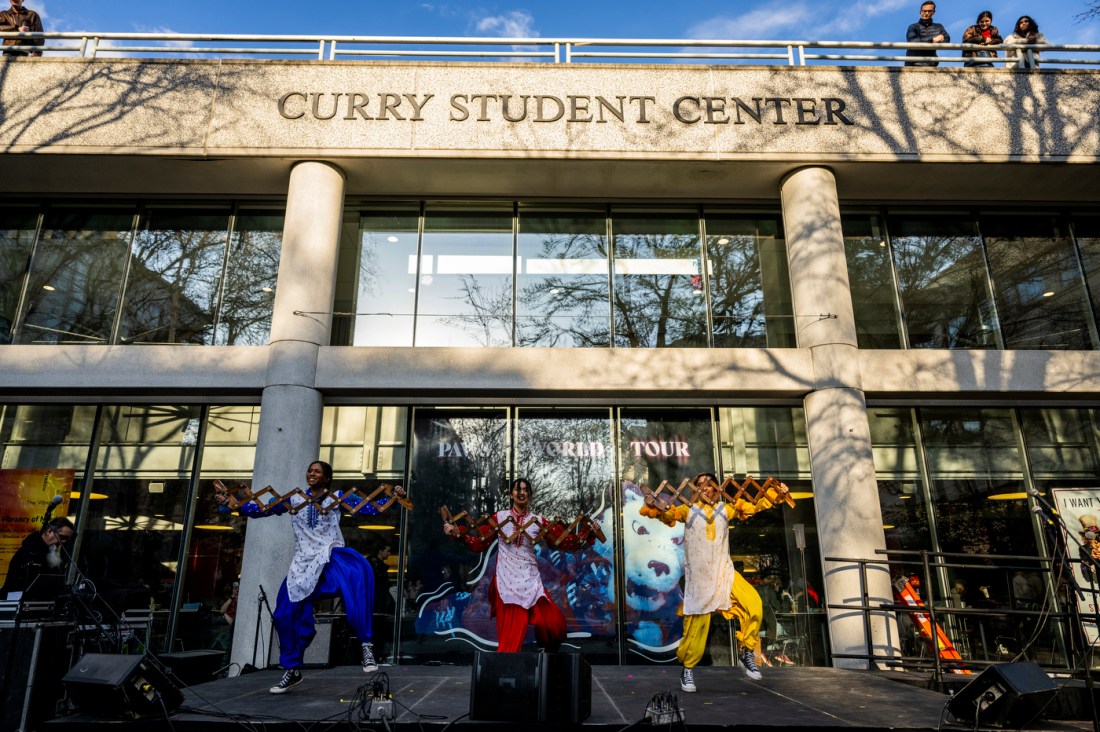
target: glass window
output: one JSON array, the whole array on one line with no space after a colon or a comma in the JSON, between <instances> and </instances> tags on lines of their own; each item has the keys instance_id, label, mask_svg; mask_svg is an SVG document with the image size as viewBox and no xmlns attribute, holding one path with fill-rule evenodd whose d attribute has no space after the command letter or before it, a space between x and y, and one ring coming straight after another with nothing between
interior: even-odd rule
<instances>
[{"instance_id":1,"label":"glass window","mask_svg":"<svg viewBox=\"0 0 1100 732\"><path fill-rule=\"evenodd\" d=\"M638 514L643 502L642 485L655 489L666 480L676 489L683 480L701 472L715 470L715 445L712 414L708 409L680 410L622 409L620 413L620 435L622 475L621 492L625 589L623 596L625 652L628 664L645 660L667 662L672 660L682 633L682 624L677 612L683 599L681 580L684 575L683 545L683 524L671 527Z\"/></svg>"},{"instance_id":2,"label":"glass window","mask_svg":"<svg viewBox=\"0 0 1100 732\"><path fill-rule=\"evenodd\" d=\"M495 549L478 555L444 537L439 520L407 521L407 532L401 641L401 654L423 659L467 660L474 649L493 650L496 645L496 631L488 602L488 588L495 572ZM505 409L414 409L410 497L419 507L447 506L454 515L463 510L475 519L510 506L504 490L507 486L508 416Z\"/></svg>"},{"instance_id":3,"label":"glass window","mask_svg":"<svg viewBox=\"0 0 1100 732\"><path fill-rule=\"evenodd\" d=\"M714 347L795 347L793 316L786 248L777 219L708 214L705 221L713 339Z\"/></svg>"},{"instance_id":4,"label":"glass window","mask_svg":"<svg viewBox=\"0 0 1100 732\"><path fill-rule=\"evenodd\" d=\"M1100 322L1100 216L1087 216L1083 215L1075 217L1073 222L1075 235L1089 290L1094 321Z\"/></svg>"},{"instance_id":5,"label":"glass window","mask_svg":"<svg viewBox=\"0 0 1100 732\"><path fill-rule=\"evenodd\" d=\"M610 311L609 307L606 217L602 212L552 212L521 209L519 220L518 249L519 264L517 310L517 338L519 346L562 347L608 347L610 343Z\"/></svg>"},{"instance_id":6,"label":"glass window","mask_svg":"<svg viewBox=\"0 0 1100 732\"><path fill-rule=\"evenodd\" d=\"M701 262L700 229L698 216L650 213L617 213L613 215L614 273L614 345L618 347L707 347L707 334L705 292Z\"/></svg>"},{"instance_id":7,"label":"glass window","mask_svg":"<svg viewBox=\"0 0 1100 732\"><path fill-rule=\"evenodd\" d=\"M145 406L105 406L101 422L102 436L87 514L81 516L81 560L104 601L120 614L125 610L155 608L158 632L167 625L175 594L182 546L186 507L202 415L199 407L170 405ZM178 644L185 650L202 649L205 638L197 607L180 614L177 627Z\"/></svg>"},{"instance_id":8,"label":"glass window","mask_svg":"<svg viewBox=\"0 0 1100 732\"><path fill-rule=\"evenodd\" d=\"M919 216L892 216L887 220L910 346L914 348L984 349L998 347L998 327L981 245L974 221L968 218L939 213Z\"/></svg>"},{"instance_id":9,"label":"glass window","mask_svg":"<svg viewBox=\"0 0 1100 732\"><path fill-rule=\"evenodd\" d=\"M174 344L179 343L212 344L214 339L214 320L224 264L226 239L229 221L229 211L154 209L147 213L144 226L135 237L123 301L119 337L120 343Z\"/></svg>"},{"instance_id":10,"label":"glass window","mask_svg":"<svg viewBox=\"0 0 1100 732\"><path fill-rule=\"evenodd\" d=\"M1035 214L983 216L982 227L997 300L997 308L1006 348L1060 350L1093 348L1094 342L1090 330L1092 326L1088 303L1082 285L1082 277L1072 242L1053 217Z\"/></svg>"},{"instance_id":11,"label":"glass window","mask_svg":"<svg viewBox=\"0 0 1100 732\"><path fill-rule=\"evenodd\" d=\"M54 209L47 214L29 276L24 318L18 339L19 343L55 343L102 344L111 342L118 308L121 284L124 280L134 222L134 211L122 209L72 209Z\"/></svg>"},{"instance_id":12,"label":"glass window","mask_svg":"<svg viewBox=\"0 0 1100 732\"><path fill-rule=\"evenodd\" d=\"M740 482L750 475L761 481L772 476L788 485L797 504L793 507L780 506L761 512L744 521L735 522L730 531L730 552L738 569L760 593L765 613L760 642L765 657L784 659L799 665L824 665L829 658L815 512L804 413L801 408L777 407L727 407L719 409L722 469L720 477L732 476ZM721 657L720 649L711 647L712 658ZM722 640L708 639L711 645Z\"/></svg>"},{"instance_id":13,"label":"glass window","mask_svg":"<svg viewBox=\"0 0 1100 732\"><path fill-rule=\"evenodd\" d=\"M414 208L406 211L373 211L363 213L360 220L360 240L354 346L413 346L413 324L416 301L417 257L419 230L419 213ZM428 284L434 284L432 273L427 273Z\"/></svg>"},{"instance_id":14,"label":"glass window","mask_svg":"<svg viewBox=\"0 0 1100 732\"><path fill-rule=\"evenodd\" d=\"M18 305L29 266L38 219L38 213L32 209L14 208L0 209L0 344L12 343Z\"/></svg>"},{"instance_id":15,"label":"glass window","mask_svg":"<svg viewBox=\"0 0 1100 732\"><path fill-rule=\"evenodd\" d=\"M229 241L229 250L224 279L224 292L217 326L216 345L264 345L268 342L280 259L284 218L283 211L255 210L240 210L235 219L235 225Z\"/></svg>"},{"instance_id":16,"label":"glass window","mask_svg":"<svg viewBox=\"0 0 1100 732\"><path fill-rule=\"evenodd\" d=\"M599 521L609 539L577 553L552 551L544 542L536 547L543 584L566 617L567 643L597 661L614 662L618 660L617 614L615 605L614 506L614 452L610 410L578 410L518 409L516 428L516 456L517 476L528 478L534 490L531 509L551 520L558 516L568 524L582 514Z\"/></svg>"},{"instance_id":17,"label":"glass window","mask_svg":"<svg viewBox=\"0 0 1100 732\"><path fill-rule=\"evenodd\" d=\"M511 208L452 208L428 205L425 214L423 244L419 270L416 333L416 346L508 347L512 345L513 279L513 220Z\"/></svg>"},{"instance_id":18,"label":"glass window","mask_svg":"<svg viewBox=\"0 0 1100 732\"><path fill-rule=\"evenodd\" d=\"M896 293L887 238L878 216L849 215L842 218L845 241L846 260L859 348L895 349L903 347L899 325Z\"/></svg>"}]
</instances>

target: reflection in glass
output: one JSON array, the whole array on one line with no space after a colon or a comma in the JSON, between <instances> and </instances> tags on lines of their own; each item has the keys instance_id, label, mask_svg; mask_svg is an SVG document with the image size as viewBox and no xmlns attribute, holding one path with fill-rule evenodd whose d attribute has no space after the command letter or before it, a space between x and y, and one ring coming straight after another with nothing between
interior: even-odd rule
<instances>
[{"instance_id":1,"label":"reflection in glass","mask_svg":"<svg viewBox=\"0 0 1100 732\"><path fill-rule=\"evenodd\" d=\"M920 473L913 410L900 408L871 408L868 415L887 548L894 550L933 550L927 503ZM920 574L923 565L916 561L904 561L895 557L890 567L892 578Z\"/></svg>"},{"instance_id":2,"label":"reflection in glass","mask_svg":"<svg viewBox=\"0 0 1100 732\"><path fill-rule=\"evenodd\" d=\"M228 212L155 209L147 214L143 227L134 239L123 303L119 337L121 343L172 344L176 343L213 344L214 319L225 253Z\"/></svg>"},{"instance_id":3,"label":"reflection in glass","mask_svg":"<svg viewBox=\"0 0 1100 732\"><path fill-rule=\"evenodd\" d=\"M897 303L889 247L878 216L849 215L842 218L845 241L846 260L859 348L902 348L902 342L898 321Z\"/></svg>"},{"instance_id":4,"label":"reflection in glass","mask_svg":"<svg viewBox=\"0 0 1100 732\"><path fill-rule=\"evenodd\" d=\"M224 280L224 292L218 321L216 345L264 345L268 342L280 259L284 218L282 211L241 210L236 217L234 230L231 236Z\"/></svg>"},{"instance_id":5,"label":"reflection in glass","mask_svg":"<svg viewBox=\"0 0 1100 732\"><path fill-rule=\"evenodd\" d=\"M608 347L610 342L606 217L601 213L520 211L518 241L519 272L517 310L517 337L519 346L564 347Z\"/></svg>"},{"instance_id":6,"label":"reflection in glass","mask_svg":"<svg viewBox=\"0 0 1100 732\"><path fill-rule=\"evenodd\" d=\"M1082 277L1072 242L1051 216L1031 215L1000 215L983 219L982 225L989 263L996 289L997 306L1006 348L1055 350L1088 349L1095 345L1090 334L1090 314L1082 283Z\"/></svg>"},{"instance_id":7,"label":"reflection in glass","mask_svg":"<svg viewBox=\"0 0 1100 732\"><path fill-rule=\"evenodd\" d=\"M416 300L418 228L420 215L414 210L405 211L364 213L360 220L360 241L357 303L353 346L411 346L413 342L413 323Z\"/></svg>"},{"instance_id":8,"label":"reflection in glass","mask_svg":"<svg viewBox=\"0 0 1100 732\"><path fill-rule=\"evenodd\" d=\"M120 285L124 280L135 214L131 210L89 209L54 209L47 214L29 277L24 318L18 339L19 343L57 343L100 344L110 342L119 301Z\"/></svg>"},{"instance_id":9,"label":"reflection in glass","mask_svg":"<svg viewBox=\"0 0 1100 732\"><path fill-rule=\"evenodd\" d=\"M643 659L660 662L671 662L682 633L682 624L677 613L683 597L680 581L683 576L683 524L671 527L639 515L644 500L640 485L657 488L664 479L677 488L683 480L699 472L715 470L714 438L710 410L666 410L622 409L620 415L620 458L623 468L621 488L625 590L622 601L625 618L624 634L627 663L636 663Z\"/></svg>"},{"instance_id":10,"label":"reflection in glass","mask_svg":"<svg viewBox=\"0 0 1100 732\"><path fill-rule=\"evenodd\" d=\"M927 214L921 217L893 216L888 221L902 304L906 317L910 348L982 349L998 347L998 327L980 239L973 220L941 214Z\"/></svg>"},{"instance_id":11,"label":"reflection in glass","mask_svg":"<svg viewBox=\"0 0 1100 732\"><path fill-rule=\"evenodd\" d=\"M12 342L18 304L26 274L29 267L38 218L37 213L32 209L4 208L0 210L0 345Z\"/></svg>"},{"instance_id":12,"label":"reflection in glass","mask_svg":"<svg viewBox=\"0 0 1100 732\"><path fill-rule=\"evenodd\" d=\"M428 206L425 213L423 244L419 273L419 288L416 328L416 346L508 347L512 345L513 257L513 220L511 207L495 209L451 209Z\"/></svg>"},{"instance_id":13,"label":"reflection in glass","mask_svg":"<svg viewBox=\"0 0 1100 732\"><path fill-rule=\"evenodd\" d=\"M713 335L713 346L718 347L795 347L793 315L785 244L779 231L778 218L762 219L708 214L705 220Z\"/></svg>"},{"instance_id":14,"label":"reflection in glass","mask_svg":"<svg viewBox=\"0 0 1100 732\"><path fill-rule=\"evenodd\" d=\"M159 609L167 616L172 606L182 546L185 511L200 426L201 409L194 406L122 406L105 406L101 423L102 435L92 490L105 499L90 501L79 526L82 536L81 558L87 577L94 582L101 597L119 614L129 609ZM204 630L196 614L179 616L176 634L185 649L199 647Z\"/></svg>"},{"instance_id":15,"label":"reflection in glass","mask_svg":"<svg viewBox=\"0 0 1100 732\"><path fill-rule=\"evenodd\" d=\"M496 649L496 631L488 602L488 587L494 575L495 549L477 555L445 537L438 520L408 521L407 553L400 654L414 655L419 659L467 660L475 647L485 650ZM476 518L510 506L504 491L507 483L508 419L505 409L418 409L414 410L410 498L420 506L447 506L454 514L464 510ZM534 507L540 499L536 493Z\"/></svg>"},{"instance_id":16,"label":"reflection in glass","mask_svg":"<svg viewBox=\"0 0 1100 732\"><path fill-rule=\"evenodd\" d=\"M543 584L565 616L569 645L578 647L589 657L617 660L617 615L615 606L614 507L614 453L610 410L588 411L519 409L516 430L516 455L517 475L528 478L535 490L531 509L551 520L559 516L568 523L582 513L598 521L605 531L608 540L576 553L551 551L544 543L537 548Z\"/></svg>"},{"instance_id":17,"label":"reflection in glass","mask_svg":"<svg viewBox=\"0 0 1100 732\"><path fill-rule=\"evenodd\" d=\"M619 214L613 216L614 272L614 345L618 347L707 347L706 306L701 259L699 221L697 217L653 214Z\"/></svg>"},{"instance_id":18,"label":"reflection in glass","mask_svg":"<svg viewBox=\"0 0 1100 732\"><path fill-rule=\"evenodd\" d=\"M1075 216L1073 222L1074 232L1086 279L1093 314L1094 322L1100 322L1100 216Z\"/></svg>"}]
</instances>

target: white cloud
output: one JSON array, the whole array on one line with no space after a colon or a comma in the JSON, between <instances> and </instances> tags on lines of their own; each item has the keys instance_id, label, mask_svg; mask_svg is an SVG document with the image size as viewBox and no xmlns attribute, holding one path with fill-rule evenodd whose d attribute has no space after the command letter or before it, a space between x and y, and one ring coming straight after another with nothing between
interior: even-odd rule
<instances>
[{"instance_id":1,"label":"white cloud","mask_svg":"<svg viewBox=\"0 0 1100 732\"><path fill-rule=\"evenodd\" d=\"M534 29L534 18L529 14L523 11L511 11L501 15L484 17L476 21L475 26L477 32L507 38L534 38L539 36L538 31Z\"/></svg>"},{"instance_id":2,"label":"white cloud","mask_svg":"<svg viewBox=\"0 0 1100 732\"><path fill-rule=\"evenodd\" d=\"M844 6L842 10L830 9L826 3L797 2L757 8L736 16L719 16L702 22L689 29L688 37L700 39L820 40L834 40L850 38L853 33L881 16L888 15L913 5L916 0L861 0Z\"/></svg>"}]
</instances>

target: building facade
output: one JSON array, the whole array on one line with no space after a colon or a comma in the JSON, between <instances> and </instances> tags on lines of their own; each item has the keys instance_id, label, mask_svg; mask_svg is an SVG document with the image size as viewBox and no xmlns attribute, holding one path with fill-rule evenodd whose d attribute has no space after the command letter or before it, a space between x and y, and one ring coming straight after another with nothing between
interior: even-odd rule
<instances>
[{"instance_id":1,"label":"building facade","mask_svg":"<svg viewBox=\"0 0 1100 732\"><path fill-rule=\"evenodd\" d=\"M7 61L0 94L5 196L0 206L0 469L72 483L67 509L77 522L76 566L113 609L153 608L157 644L230 649L233 663L263 663L271 638L262 593L273 599L294 549L286 518L251 521L216 513L213 480L293 489L317 455L332 462L341 486L408 485L414 511L345 519L347 542L367 554L393 549L376 610L385 653L414 661L462 658L493 641L484 597L492 560L457 551L440 533L439 506L482 514L503 505L502 486L520 474L536 483L535 508L549 515L598 517L610 540L580 555L542 552L544 583L567 612L571 643L602 663L669 662L679 638L680 537L637 513L641 489L709 470L736 478L775 476L793 487L797 506L757 515L731 533L731 553L772 602L767 652L799 662L862 666L861 653L902 654L908 638L889 612L863 617L835 605L889 603L903 564L875 564L862 578L856 560L881 560L883 548L1039 556L1049 551L1027 490L1100 486L1100 225L1096 72L948 69L45 59ZM961 579L996 606L1044 595L1043 583L990 566L936 575L942 597ZM729 659L728 631L712 640L712 660Z\"/></svg>"}]
</instances>

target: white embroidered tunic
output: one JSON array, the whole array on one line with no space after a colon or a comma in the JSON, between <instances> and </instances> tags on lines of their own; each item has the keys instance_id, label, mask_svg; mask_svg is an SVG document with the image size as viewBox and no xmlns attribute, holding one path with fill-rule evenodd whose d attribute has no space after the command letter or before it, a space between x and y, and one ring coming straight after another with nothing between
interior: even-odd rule
<instances>
[{"instance_id":1,"label":"white embroidered tunic","mask_svg":"<svg viewBox=\"0 0 1100 732\"><path fill-rule=\"evenodd\" d=\"M345 546L340 526L341 510L332 510L323 514L312 506L290 516L295 538L295 551L287 576L288 595L291 601L298 602L307 598L314 592L325 566L329 561L332 548ZM305 499L295 494L291 499L292 506L297 507L304 503ZM326 508L335 504L339 500L329 497L323 502Z\"/></svg>"},{"instance_id":2,"label":"white embroidered tunic","mask_svg":"<svg viewBox=\"0 0 1100 732\"><path fill-rule=\"evenodd\" d=\"M521 525L534 521L525 531L527 536L513 543L498 539L497 546L496 585L498 595L503 603L518 605L526 609L532 608L545 592L538 569L537 560L534 550L534 539L538 535L546 521L542 516L528 512L519 517L509 509L496 512L495 517L504 535L511 538L519 528L513 523L503 524L510 516Z\"/></svg>"},{"instance_id":3,"label":"white embroidered tunic","mask_svg":"<svg viewBox=\"0 0 1100 732\"><path fill-rule=\"evenodd\" d=\"M735 570L729 554L729 542L728 538L729 518L726 504L720 502L712 508L703 506L698 503L692 505L686 510L684 543L685 563L685 595L683 605L683 615L699 615L728 610L732 606L731 593L735 576ZM714 523L708 532L708 512Z\"/></svg>"}]
</instances>

